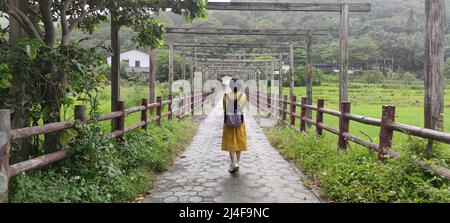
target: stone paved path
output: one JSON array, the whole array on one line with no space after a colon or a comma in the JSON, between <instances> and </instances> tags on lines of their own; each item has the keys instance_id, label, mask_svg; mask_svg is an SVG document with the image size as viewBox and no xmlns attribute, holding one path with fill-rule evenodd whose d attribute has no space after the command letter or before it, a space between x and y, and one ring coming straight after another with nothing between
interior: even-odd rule
<instances>
[{"instance_id":1,"label":"stone paved path","mask_svg":"<svg viewBox=\"0 0 450 223\"><path fill-rule=\"evenodd\" d=\"M249 151L243 154L241 161L241 168L237 173L233 174L228 173L229 161L228 153L221 151L221 136L223 124L223 115L217 115L222 113L222 103L218 103L214 113L210 115L200 124L199 131L186 151L177 159L169 170L159 175L153 189L143 202L157 203L161 202L172 203L198 202L241 203L316 203L320 200L309 190L303 184L300 179L302 175L298 170L287 162L270 144L263 131L252 117L246 116Z\"/></svg>"}]
</instances>

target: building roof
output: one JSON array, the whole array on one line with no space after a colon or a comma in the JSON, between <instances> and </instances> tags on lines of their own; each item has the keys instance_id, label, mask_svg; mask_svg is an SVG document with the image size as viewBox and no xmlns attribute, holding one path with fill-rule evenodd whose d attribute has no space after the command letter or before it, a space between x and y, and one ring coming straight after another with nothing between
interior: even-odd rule
<instances>
[{"instance_id":1,"label":"building roof","mask_svg":"<svg viewBox=\"0 0 450 223\"><path fill-rule=\"evenodd\" d=\"M127 50L119 53L122 54L132 51L137 51L145 54L149 56L150 56L149 53L142 51L144 50L136 49L130 49L132 50ZM111 55L107 57L109 58L113 57L111 56Z\"/></svg>"}]
</instances>

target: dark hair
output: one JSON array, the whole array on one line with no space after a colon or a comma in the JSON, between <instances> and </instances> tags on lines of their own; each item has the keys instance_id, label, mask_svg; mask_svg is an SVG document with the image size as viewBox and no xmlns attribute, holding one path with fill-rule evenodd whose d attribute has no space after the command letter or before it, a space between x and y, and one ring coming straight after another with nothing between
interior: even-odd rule
<instances>
[{"instance_id":1,"label":"dark hair","mask_svg":"<svg viewBox=\"0 0 450 223\"><path fill-rule=\"evenodd\" d=\"M234 91L232 92L236 93L242 89L239 88L242 88L242 83L241 83L242 81L238 78L232 78L230 81L230 88Z\"/></svg>"}]
</instances>

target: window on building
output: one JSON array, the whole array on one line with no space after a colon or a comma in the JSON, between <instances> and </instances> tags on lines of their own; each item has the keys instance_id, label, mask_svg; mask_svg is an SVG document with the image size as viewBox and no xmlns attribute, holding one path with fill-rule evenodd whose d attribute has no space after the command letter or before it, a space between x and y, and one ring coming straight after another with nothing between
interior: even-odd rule
<instances>
[{"instance_id":1,"label":"window on building","mask_svg":"<svg viewBox=\"0 0 450 223\"><path fill-rule=\"evenodd\" d=\"M138 61L135 61L135 67L140 67L140 61L136 60Z\"/></svg>"}]
</instances>

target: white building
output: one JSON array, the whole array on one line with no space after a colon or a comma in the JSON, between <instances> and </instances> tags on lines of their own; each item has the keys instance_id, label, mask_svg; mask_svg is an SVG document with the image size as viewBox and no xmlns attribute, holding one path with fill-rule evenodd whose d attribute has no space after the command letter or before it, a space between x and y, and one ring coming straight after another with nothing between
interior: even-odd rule
<instances>
[{"instance_id":1,"label":"white building","mask_svg":"<svg viewBox=\"0 0 450 223\"><path fill-rule=\"evenodd\" d=\"M142 72L149 72L149 54L139 50L128 50L130 51L122 52L120 56L120 60L127 63L128 65L127 71ZM112 62L112 58L111 56L107 58L107 63L111 66Z\"/></svg>"}]
</instances>

